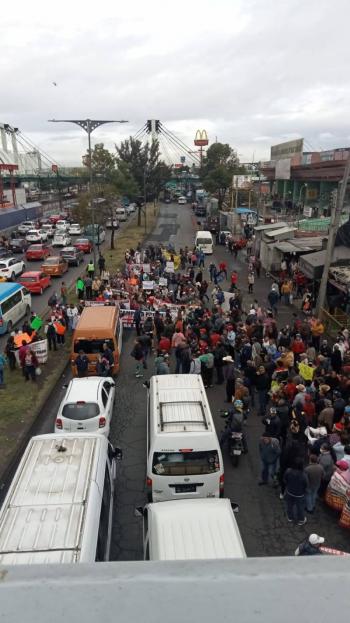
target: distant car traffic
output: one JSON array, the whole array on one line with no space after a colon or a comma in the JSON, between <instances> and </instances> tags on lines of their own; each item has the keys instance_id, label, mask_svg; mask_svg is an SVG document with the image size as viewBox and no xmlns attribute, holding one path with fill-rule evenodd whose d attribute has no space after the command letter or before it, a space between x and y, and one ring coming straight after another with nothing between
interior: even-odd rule
<instances>
[{"instance_id":1,"label":"distant car traffic","mask_svg":"<svg viewBox=\"0 0 350 623\"><path fill-rule=\"evenodd\" d=\"M33 244L35 245L30 245L27 249L25 253L25 256L27 261L39 260L45 260L50 254L50 250L47 244Z\"/></svg>"},{"instance_id":2,"label":"distant car traffic","mask_svg":"<svg viewBox=\"0 0 350 623\"><path fill-rule=\"evenodd\" d=\"M120 227L119 222L117 219L113 219L113 226L112 223L112 219L110 218L108 218L106 222L106 228L109 229L113 229L111 228L117 229Z\"/></svg>"},{"instance_id":3,"label":"distant car traffic","mask_svg":"<svg viewBox=\"0 0 350 623\"><path fill-rule=\"evenodd\" d=\"M42 272L48 275L55 276L60 276L64 274L64 273L68 271L68 263L65 259L58 256L53 256L47 258L41 267Z\"/></svg>"},{"instance_id":4,"label":"distant car traffic","mask_svg":"<svg viewBox=\"0 0 350 623\"><path fill-rule=\"evenodd\" d=\"M61 218L61 216L56 214L55 215L51 215L49 218L50 223L51 223L55 226L58 220L59 221Z\"/></svg>"},{"instance_id":5,"label":"distant car traffic","mask_svg":"<svg viewBox=\"0 0 350 623\"><path fill-rule=\"evenodd\" d=\"M63 431L68 433L79 432L89 433L94 432L99 432L108 437L110 428L110 424L113 413L114 400L115 394L115 384L113 378L107 377L90 376L89 378L75 378L71 380L68 386L66 394L59 407L55 424L55 432Z\"/></svg>"},{"instance_id":6,"label":"distant car traffic","mask_svg":"<svg viewBox=\"0 0 350 623\"><path fill-rule=\"evenodd\" d=\"M177 203L181 205L183 205L187 203L187 201L186 197L182 196L181 195L178 199Z\"/></svg>"},{"instance_id":7,"label":"distant car traffic","mask_svg":"<svg viewBox=\"0 0 350 623\"><path fill-rule=\"evenodd\" d=\"M25 286L29 292L34 293L42 294L45 289L51 285L51 281L50 276L41 271L29 271L24 273L19 277L18 281L21 285Z\"/></svg>"},{"instance_id":8,"label":"distant car traffic","mask_svg":"<svg viewBox=\"0 0 350 623\"><path fill-rule=\"evenodd\" d=\"M29 229L26 235L26 240L30 243L38 243L42 242L42 239L40 234L38 230L36 229L31 229L30 231Z\"/></svg>"},{"instance_id":9,"label":"distant car traffic","mask_svg":"<svg viewBox=\"0 0 350 623\"><path fill-rule=\"evenodd\" d=\"M25 221L19 225L18 228L18 232L21 234L27 234L29 230L35 230L37 225L38 224L34 221Z\"/></svg>"},{"instance_id":10,"label":"distant car traffic","mask_svg":"<svg viewBox=\"0 0 350 623\"><path fill-rule=\"evenodd\" d=\"M128 215L125 207L117 207L115 211L117 217L119 221L123 222L127 221L127 217Z\"/></svg>"},{"instance_id":11,"label":"distant car traffic","mask_svg":"<svg viewBox=\"0 0 350 623\"><path fill-rule=\"evenodd\" d=\"M19 238L15 239L10 239L9 242L9 249L10 249L12 253L24 253L29 246L31 244L24 238Z\"/></svg>"},{"instance_id":12,"label":"distant car traffic","mask_svg":"<svg viewBox=\"0 0 350 623\"><path fill-rule=\"evenodd\" d=\"M82 230L80 225L77 223L71 223L68 229L68 234L72 236L77 235L79 235L78 236L82 234Z\"/></svg>"},{"instance_id":13,"label":"distant car traffic","mask_svg":"<svg viewBox=\"0 0 350 623\"><path fill-rule=\"evenodd\" d=\"M56 222L56 232L62 233L60 232L64 231L62 232L68 232L70 225L67 221L68 220L61 220L61 219Z\"/></svg>"},{"instance_id":14,"label":"distant car traffic","mask_svg":"<svg viewBox=\"0 0 350 623\"><path fill-rule=\"evenodd\" d=\"M25 265L23 261L17 258L11 257L9 258L1 258L0 263L0 276L5 277L9 280L13 281L25 270Z\"/></svg>"},{"instance_id":15,"label":"distant car traffic","mask_svg":"<svg viewBox=\"0 0 350 623\"><path fill-rule=\"evenodd\" d=\"M60 257L64 258L68 263L69 265L73 265L78 266L84 259L84 252L74 246L70 246L63 248L60 252Z\"/></svg>"},{"instance_id":16,"label":"distant car traffic","mask_svg":"<svg viewBox=\"0 0 350 623\"><path fill-rule=\"evenodd\" d=\"M91 241L87 238L80 238L75 241L73 245L76 248L84 252L85 253L89 253L92 251L93 245Z\"/></svg>"},{"instance_id":17,"label":"distant car traffic","mask_svg":"<svg viewBox=\"0 0 350 623\"><path fill-rule=\"evenodd\" d=\"M69 235L62 230L56 230L52 243L53 248L54 247L65 247L70 245L71 243L71 239ZM59 232L62 231L62 233Z\"/></svg>"},{"instance_id":18,"label":"distant car traffic","mask_svg":"<svg viewBox=\"0 0 350 623\"><path fill-rule=\"evenodd\" d=\"M46 232L48 238L53 238L55 231L54 226L50 223L46 223L41 226L41 230L39 231L43 231Z\"/></svg>"}]
</instances>

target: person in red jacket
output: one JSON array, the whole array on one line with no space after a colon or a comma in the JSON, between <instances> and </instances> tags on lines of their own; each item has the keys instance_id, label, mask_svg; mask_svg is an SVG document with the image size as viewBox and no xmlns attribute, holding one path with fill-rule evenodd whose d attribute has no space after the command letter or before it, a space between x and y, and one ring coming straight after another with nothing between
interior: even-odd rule
<instances>
[{"instance_id":1,"label":"person in red jacket","mask_svg":"<svg viewBox=\"0 0 350 623\"><path fill-rule=\"evenodd\" d=\"M171 343L170 339L163 335L162 335L160 341L159 339L158 350L159 350L166 353L169 353L171 348Z\"/></svg>"},{"instance_id":2,"label":"person in red jacket","mask_svg":"<svg viewBox=\"0 0 350 623\"><path fill-rule=\"evenodd\" d=\"M304 343L300 335L298 333L295 338L292 342L291 345L291 349L295 356L295 360L299 362L300 355L305 352L306 348Z\"/></svg>"}]
</instances>

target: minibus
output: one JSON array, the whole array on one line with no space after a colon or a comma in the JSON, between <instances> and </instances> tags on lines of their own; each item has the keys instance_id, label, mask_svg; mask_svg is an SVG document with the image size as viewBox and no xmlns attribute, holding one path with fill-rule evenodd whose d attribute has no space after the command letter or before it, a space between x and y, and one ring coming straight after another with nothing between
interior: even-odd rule
<instances>
[{"instance_id":1,"label":"minibus","mask_svg":"<svg viewBox=\"0 0 350 623\"><path fill-rule=\"evenodd\" d=\"M31 295L25 287L17 283L0 283L0 335L11 332L16 323L22 318L27 315L29 316L31 309Z\"/></svg>"},{"instance_id":2,"label":"minibus","mask_svg":"<svg viewBox=\"0 0 350 623\"><path fill-rule=\"evenodd\" d=\"M154 376L150 379L148 391L147 410L147 496L149 501L160 502L185 498L202 498L223 496L224 482L224 467L219 443L201 375L170 374Z\"/></svg>"},{"instance_id":3,"label":"minibus","mask_svg":"<svg viewBox=\"0 0 350 623\"><path fill-rule=\"evenodd\" d=\"M108 374L117 374L119 370L122 345L122 335L123 327L119 317L119 307L115 305L99 305L84 308L73 335L71 355L71 367L74 376L78 376L75 361L80 351L83 351L87 356L89 360L88 375L96 375L96 366L98 359L98 355L103 353L103 344L106 343L109 348L113 353L114 361L114 365Z\"/></svg>"},{"instance_id":4,"label":"minibus","mask_svg":"<svg viewBox=\"0 0 350 623\"><path fill-rule=\"evenodd\" d=\"M239 529L229 499L208 499L182 500L167 502L148 504L143 510L144 559L153 561L168 560L222 559L226 558L243 559L246 555Z\"/></svg>"},{"instance_id":5,"label":"minibus","mask_svg":"<svg viewBox=\"0 0 350 623\"><path fill-rule=\"evenodd\" d=\"M196 234L195 242L195 246L197 250L201 250L206 254L212 254L213 252L213 240L212 235L210 231L198 231Z\"/></svg>"},{"instance_id":6,"label":"minibus","mask_svg":"<svg viewBox=\"0 0 350 623\"><path fill-rule=\"evenodd\" d=\"M0 512L0 565L67 563L108 561L111 539L114 487L116 472L116 460L121 458L121 451L112 447L105 436L98 434L50 434L33 437L28 444L9 489Z\"/></svg>"}]
</instances>

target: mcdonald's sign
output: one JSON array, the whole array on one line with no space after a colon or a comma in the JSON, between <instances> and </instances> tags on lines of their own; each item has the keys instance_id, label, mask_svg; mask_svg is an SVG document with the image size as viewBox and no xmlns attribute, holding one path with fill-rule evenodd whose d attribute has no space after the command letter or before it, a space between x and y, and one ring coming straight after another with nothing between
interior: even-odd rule
<instances>
[{"instance_id":1,"label":"mcdonald's sign","mask_svg":"<svg viewBox=\"0 0 350 623\"><path fill-rule=\"evenodd\" d=\"M208 145L209 142L206 130L197 130L194 141L194 143L196 146L200 146L200 147Z\"/></svg>"}]
</instances>

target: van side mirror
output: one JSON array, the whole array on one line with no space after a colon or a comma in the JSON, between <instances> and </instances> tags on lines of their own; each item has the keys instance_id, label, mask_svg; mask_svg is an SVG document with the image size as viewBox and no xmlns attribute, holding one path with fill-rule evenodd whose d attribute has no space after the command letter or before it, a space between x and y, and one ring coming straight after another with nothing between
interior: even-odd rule
<instances>
[{"instance_id":1,"label":"van side mirror","mask_svg":"<svg viewBox=\"0 0 350 623\"><path fill-rule=\"evenodd\" d=\"M140 506L134 508L134 516L137 517L143 517L144 515L144 507Z\"/></svg>"},{"instance_id":2,"label":"van side mirror","mask_svg":"<svg viewBox=\"0 0 350 623\"><path fill-rule=\"evenodd\" d=\"M146 381L144 381L142 385L143 385L144 388L149 389L150 387L150 383L147 379Z\"/></svg>"},{"instance_id":3,"label":"van side mirror","mask_svg":"<svg viewBox=\"0 0 350 623\"><path fill-rule=\"evenodd\" d=\"M115 449L114 447L114 458L117 460L122 460L123 456L123 452L120 448L116 447Z\"/></svg>"},{"instance_id":4,"label":"van side mirror","mask_svg":"<svg viewBox=\"0 0 350 623\"><path fill-rule=\"evenodd\" d=\"M231 506L232 510L234 513L238 513L239 511L239 505L236 503L231 502Z\"/></svg>"}]
</instances>

